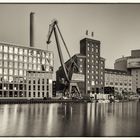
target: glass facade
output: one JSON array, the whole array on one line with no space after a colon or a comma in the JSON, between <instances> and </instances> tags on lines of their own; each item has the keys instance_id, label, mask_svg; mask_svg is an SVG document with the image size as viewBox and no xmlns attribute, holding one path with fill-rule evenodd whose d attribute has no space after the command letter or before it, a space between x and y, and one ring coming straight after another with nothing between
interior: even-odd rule
<instances>
[{"instance_id":1,"label":"glass facade","mask_svg":"<svg viewBox=\"0 0 140 140\"><path fill-rule=\"evenodd\" d=\"M43 71L52 73L53 71L53 56L52 52L47 51L34 48L32 48L17 46L9 44L6 44L0 43L0 97L25 97L27 96L26 92L27 80L27 72L30 70L39 71Z\"/></svg>"}]
</instances>

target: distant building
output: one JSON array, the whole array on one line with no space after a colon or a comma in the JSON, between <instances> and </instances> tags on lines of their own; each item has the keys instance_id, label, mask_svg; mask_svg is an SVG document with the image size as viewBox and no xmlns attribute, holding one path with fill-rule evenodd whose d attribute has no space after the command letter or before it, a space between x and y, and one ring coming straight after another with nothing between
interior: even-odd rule
<instances>
[{"instance_id":1,"label":"distant building","mask_svg":"<svg viewBox=\"0 0 140 140\"><path fill-rule=\"evenodd\" d=\"M5 99L13 99L28 98L30 93L31 93L31 97L34 97L33 93L35 92L35 97L36 96L38 87L40 87L40 90L38 90L38 93L39 91L41 96L43 94L43 90L40 84L38 84L36 80L43 79L42 75L44 75L44 80L46 81L47 80L52 81L53 63L53 53L46 50L43 50L32 47L27 47L14 45L12 44L0 43L0 98ZM27 80L27 76L29 78L30 76L32 82L30 89L28 89L28 86L30 86L29 80ZM46 95L44 92L44 96L51 96L52 92ZM35 85L34 83L32 83L34 80L32 79L35 79ZM46 86L44 84L44 89L46 89ZM44 91L47 92L51 92L49 89L48 91ZM35 71L30 73L29 72L29 71ZM53 87L49 87L50 90ZM51 84L47 86L52 86ZM34 76L36 75L37 77Z\"/></svg>"},{"instance_id":2,"label":"distant building","mask_svg":"<svg viewBox=\"0 0 140 140\"><path fill-rule=\"evenodd\" d=\"M107 89L106 87L109 87L107 88L112 87L114 91L115 92L119 93L126 92L132 92L132 77L128 72L119 70L111 69L105 69L105 87Z\"/></svg>"},{"instance_id":3,"label":"distant building","mask_svg":"<svg viewBox=\"0 0 140 140\"><path fill-rule=\"evenodd\" d=\"M140 50L132 50L131 52L131 56L120 58L116 60L114 64L114 68L118 70L124 70L128 72L132 75L132 91L136 93L140 90Z\"/></svg>"},{"instance_id":4,"label":"distant building","mask_svg":"<svg viewBox=\"0 0 140 140\"><path fill-rule=\"evenodd\" d=\"M80 40L80 54L77 54L75 55L65 63L67 67L72 58L74 60L79 68L79 72L76 71L78 70L73 71L76 73L76 72L82 74L84 75L84 79L86 79L82 82L78 82L80 90L81 90L82 94L89 94L100 93L98 92L103 93L104 81L104 75L105 59L100 57L100 41L87 38ZM56 74L56 78L57 84L64 82L65 82L65 77L63 73L62 67L61 67L57 70ZM63 89L64 87L60 85L59 88L59 90Z\"/></svg>"}]
</instances>

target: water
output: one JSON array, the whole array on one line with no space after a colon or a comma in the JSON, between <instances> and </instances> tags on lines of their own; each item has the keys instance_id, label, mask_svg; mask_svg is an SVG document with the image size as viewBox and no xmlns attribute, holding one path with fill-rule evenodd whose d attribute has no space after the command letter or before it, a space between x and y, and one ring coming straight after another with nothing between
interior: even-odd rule
<instances>
[{"instance_id":1,"label":"water","mask_svg":"<svg viewBox=\"0 0 140 140\"><path fill-rule=\"evenodd\" d=\"M140 136L140 102L126 102L122 103L83 103L75 104L77 103L59 104L56 103L52 104L26 104L4 105L0 105L0 136L80 136L78 137L85 136Z\"/></svg>"}]
</instances>

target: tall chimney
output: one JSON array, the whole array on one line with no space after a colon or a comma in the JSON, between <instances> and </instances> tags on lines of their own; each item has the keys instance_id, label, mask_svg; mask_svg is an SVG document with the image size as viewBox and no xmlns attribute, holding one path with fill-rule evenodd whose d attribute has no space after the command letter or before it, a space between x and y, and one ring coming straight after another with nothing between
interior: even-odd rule
<instances>
[{"instance_id":1,"label":"tall chimney","mask_svg":"<svg viewBox=\"0 0 140 140\"><path fill-rule=\"evenodd\" d=\"M30 46L33 47L34 45L34 12L31 12L30 15Z\"/></svg>"}]
</instances>

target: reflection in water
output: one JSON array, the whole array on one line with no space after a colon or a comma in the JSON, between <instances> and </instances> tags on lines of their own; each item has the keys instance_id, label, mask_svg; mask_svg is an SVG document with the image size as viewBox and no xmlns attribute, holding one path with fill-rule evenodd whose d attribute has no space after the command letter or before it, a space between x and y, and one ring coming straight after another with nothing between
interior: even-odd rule
<instances>
[{"instance_id":1,"label":"reflection in water","mask_svg":"<svg viewBox=\"0 0 140 140\"><path fill-rule=\"evenodd\" d=\"M72 103L50 104L34 104L4 105L0 105L0 136L140 136L139 130L140 130L140 102L125 102L123 103L111 103L107 104L93 103L86 103L76 104Z\"/></svg>"}]
</instances>

